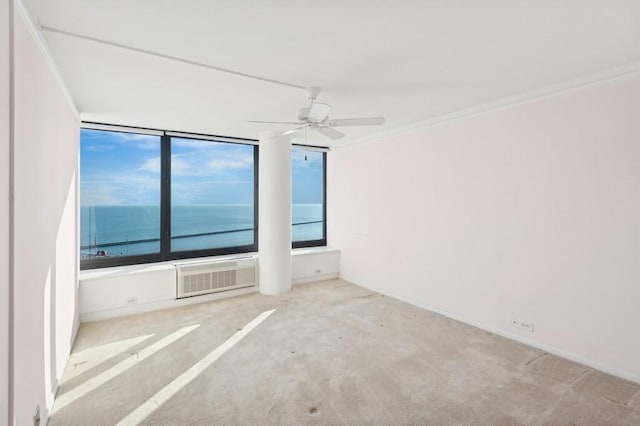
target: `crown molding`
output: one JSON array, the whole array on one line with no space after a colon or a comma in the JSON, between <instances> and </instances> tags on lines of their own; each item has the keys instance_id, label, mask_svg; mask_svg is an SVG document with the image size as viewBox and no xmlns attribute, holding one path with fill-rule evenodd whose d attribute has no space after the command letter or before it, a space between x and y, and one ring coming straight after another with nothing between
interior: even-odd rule
<instances>
[{"instance_id":1,"label":"crown molding","mask_svg":"<svg viewBox=\"0 0 640 426\"><path fill-rule=\"evenodd\" d=\"M640 73L640 60L618 67L609 69L577 78L514 95L505 97L492 101L438 116L395 128L368 136L331 145L331 149L339 149L354 145L375 141L412 132L418 130L424 129L481 114L495 111L510 107L559 95L573 90Z\"/></svg>"},{"instance_id":2,"label":"crown molding","mask_svg":"<svg viewBox=\"0 0 640 426\"><path fill-rule=\"evenodd\" d=\"M48 67L52 73L57 83L71 107L74 114L79 119L79 113L72 96L54 60L42 35L40 28L41 28L40 24L30 11L27 4L22 0L15 0L15 10L17 15L22 19L43 55Z\"/></svg>"}]
</instances>

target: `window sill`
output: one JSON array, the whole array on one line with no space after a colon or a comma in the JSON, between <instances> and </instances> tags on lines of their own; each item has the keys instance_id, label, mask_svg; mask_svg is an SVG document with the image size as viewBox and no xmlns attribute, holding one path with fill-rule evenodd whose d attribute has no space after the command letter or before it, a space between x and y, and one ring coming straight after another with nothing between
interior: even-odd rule
<instances>
[{"instance_id":1,"label":"window sill","mask_svg":"<svg viewBox=\"0 0 640 426\"><path fill-rule=\"evenodd\" d=\"M114 277L139 273L148 273L174 269L176 265L197 261L220 261L250 257L257 257L258 252L205 257L199 257L150 263L110 267L81 270L78 278L83 281L95 279L100 279L108 277Z\"/></svg>"},{"instance_id":2,"label":"window sill","mask_svg":"<svg viewBox=\"0 0 640 426\"><path fill-rule=\"evenodd\" d=\"M298 248L292 249L292 256L306 255L339 251L335 249L328 246L320 246L316 247L312 247Z\"/></svg>"},{"instance_id":3,"label":"window sill","mask_svg":"<svg viewBox=\"0 0 640 426\"><path fill-rule=\"evenodd\" d=\"M108 277L115 277L140 273L144 274L149 273L173 269L177 265L196 261L200 262L205 261L220 261L229 260L247 257L253 257L258 258L258 252L245 253L229 255L193 258L142 264L109 267L83 270L80 271L79 280L86 281L96 279L102 279ZM318 247L312 247L292 249L292 257L311 255L325 253L337 252L339 250L326 246L320 246Z\"/></svg>"}]
</instances>

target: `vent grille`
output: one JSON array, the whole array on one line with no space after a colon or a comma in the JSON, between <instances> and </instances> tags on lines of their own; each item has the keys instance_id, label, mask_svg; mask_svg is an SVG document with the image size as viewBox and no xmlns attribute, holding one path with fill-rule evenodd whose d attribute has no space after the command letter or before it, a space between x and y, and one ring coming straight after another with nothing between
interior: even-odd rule
<instances>
[{"instance_id":1,"label":"vent grille","mask_svg":"<svg viewBox=\"0 0 640 426\"><path fill-rule=\"evenodd\" d=\"M179 298L205 294L251 286L256 285L256 273L255 262L253 258L243 258L231 262L227 261L219 262L196 262L176 265L177 275L177 297Z\"/></svg>"}]
</instances>

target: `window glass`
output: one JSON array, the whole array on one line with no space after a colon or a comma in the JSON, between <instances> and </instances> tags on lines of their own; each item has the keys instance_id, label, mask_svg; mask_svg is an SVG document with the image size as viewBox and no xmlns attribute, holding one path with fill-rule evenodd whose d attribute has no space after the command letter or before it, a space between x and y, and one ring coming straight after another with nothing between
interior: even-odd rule
<instances>
[{"instance_id":1,"label":"window glass","mask_svg":"<svg viewBox=\"0 0 640 426\"><path fill-rule=\"evenodd\" d=\"M324 166L325 156L324 152L310 151L294 148L292 154L292 239L295 242L324 240Z\"/></svg>"},{"instance_id":2,"label":"window glass","mask_svg":"<svg viewBox=\"0 0 640 426\"><path fill-rule=\"evenodd\" d=\"M254 146L192 139L172 138L171 143L171 252L213 249L227 247L250 246L254 244Z\"/></svg>"},{"instance_id":3,"label":"window glass","mask_svg":"<svg viewBox=\"0 0 640 426\"><path fill-rule=\"evenodd\" d=\"M160 137L133 133L82 129L80 147L80 180L81 230L80 255L81 259L105 258L160 253Z\"/></svg>"},{"instance_id":4,"label":"window glass","mask_svg":"<svg viewBox=\"0 0 640 426\"><path fill-rule=\"evenodd\" d=\"M256 191L257 182L256 145L154 135L140 133L105 130L81 129L80 156L80 256L82 269L193 257L256 251ZM325 245L325 153L297 148L292 152L292 232L294 247Z\"/></svg>"}]
</instances>

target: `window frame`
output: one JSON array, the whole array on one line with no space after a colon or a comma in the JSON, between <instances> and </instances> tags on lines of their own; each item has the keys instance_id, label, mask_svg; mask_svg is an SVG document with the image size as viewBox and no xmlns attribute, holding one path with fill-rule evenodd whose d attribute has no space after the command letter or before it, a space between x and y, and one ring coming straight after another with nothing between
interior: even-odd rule
<instances>
[{"instance_id":1,"label":"window frame","mask_svg":"<svg viewBox=\"0 0 640 426\"><path fill-rule=\"evenodd\" d=\"M322 199L323 228L322 232L323 234L321 239L292 241L292 248L295 249L300 248L319 247L327 245L327 174L327 154L324 150L322 153L323 169L323 201ZM294 145L294 147L306 148L303 145Z\"/></svg>"},{"instance_id":2,"label":"window frame","mask_svg":"<svg viewBox=\"0 0 640 426\"><path fill-rule=\"evenodd\" d=\"M164 205L166 209L164 215L167 221L166 227L161 227L161 231L166 237L165 247L166 260L176 260L244 253L258 252L258 201L259 197L258 188L258 163L259 152L258 145L254 143L250 144L246 143L216 140L215 137L205 137L189 136L179 136L165 135L167 148L168 153L162 158L168 162L161 170L165 170L167 175L162 178L167 184L166 190L162 194L166 199ZM170 162L171 156L171 139L172 137L202 141L204 143L208 142L237 144L253 146L253 189L253 206L254 224L253 228L254 238L254 243L250 245L222 247L218 248L177 251L173 251L170 246L171 242L171 166ZM161 253L163 248L161 238Z\"/></svg>"},{"instance_id":3,"label":"window frame","mask_svg":"<svg viewBox=\"0 0 640 426\"><path fill-rule=\"evenodd\" d=\"M139 134L154 134L160 136L160 153L161 157L160 180L160 249L158 253L83 259L79 259L80 270L85 270L143 264L204 257L239 254L257 252L259 247L258 235L259 229L259 149L258 140L183 132L82 121L80 129L98 130ZM172 137L214 142L247 145L253 145L254 175L254 243L250 245L173 252L170 247L171 241L171 141ZM292 241L292 249L300 248L326 246L327 234L327 153L323 150L323 238L314 240ZM308 146L295 144L296 148ZM309 146L308 148L321 148ZM82 178L80 174L79 184ZM77 218L80 226L80 218Z\"/></svg>"}]
</instances>

